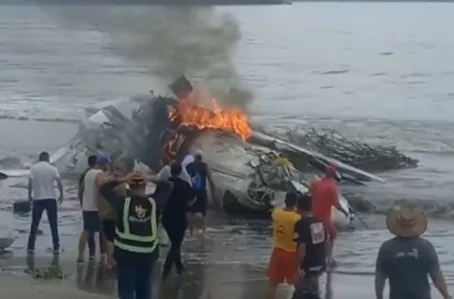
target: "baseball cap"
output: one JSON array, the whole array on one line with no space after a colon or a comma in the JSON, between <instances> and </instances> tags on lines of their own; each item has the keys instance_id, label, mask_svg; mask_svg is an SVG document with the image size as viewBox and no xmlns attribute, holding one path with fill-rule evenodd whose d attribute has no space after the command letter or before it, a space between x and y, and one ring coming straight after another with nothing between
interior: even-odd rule
<instances>
[{"instance_id":1,"label":"baseball cap","mask_svg":"<svg viewBox=\"0 0 454 299\"><path fill-rule=\"evenodd\" d=\"M107 164L111 164L112 162L109 156L105 154L101 153L98 153L96 156L96 164L101 165Z\"/></svg>"}]
</instances>

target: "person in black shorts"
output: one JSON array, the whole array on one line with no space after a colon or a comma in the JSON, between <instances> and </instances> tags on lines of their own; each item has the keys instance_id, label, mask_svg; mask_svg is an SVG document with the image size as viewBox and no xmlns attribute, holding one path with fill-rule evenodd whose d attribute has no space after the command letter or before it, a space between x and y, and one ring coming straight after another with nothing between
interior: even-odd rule
<instances>
[{"instance_id":1,"label":"person in black shorts","mask_svg":"<svg viewBox=\"0 0 454 299\"><path fill-rule=\"evenodd\" d=\"M96 250L95 239L95 233L100 232L100 254L104 255L104 247L102 243L102 239L100 227L100 222L96 205L96 188L95 186L96 174L101 171L97 166L97 155L92 155L88 157L88 164L89 168L81 175L79 182L79 197L82 210L83 220L83 230L80 236L78 248L78 262L84 262L84 251L88 240L89 254L90 259L94 259Z\"/></svg>"},{"instance_id":2,"label":"person in black shorts","mask_svg":"<svg viewBox=\"0 0 454 299\"><path fill-rule=\"evenodd\" d=\"M88 167L81 175L79 179L78 190L78 195L80 203L81 209L82 207L83 200L84 186L84 180L85 176L88 171L96 166L96 155L90 155L88 158ZM89 232L88 239L89 256L92 257L95 255L96 247L95 240L95 236L93 232Z\"/></svg>"},{"instance_id":3,"label":"person in black shorts","mask_svg":"<svg viewBox=\"0 0 454 299\"><path fill-rule=\"evenodd\" d=\"M196 202L190 207L188 212L189 220L189 228L191 236L194 228L202 229L204 234L206 229L205 220L206 213L208 202L208 197L207 193L206 182L208 182L210 186L210 190L212 195L214 194L215 187L209 166L202 159L203 152L199 150L194 155L194 161L188 164L186 167L188 173L191 178L193 188L195 192L196 196Z\"/></svg>"},{"instance_id":4,"label":"person in black shorts","mask_svg":"<svg viewBox=\"0 0 454 299\"><path fill-rule=\"evenodd\" d=\"M312 215L312 197L308 195L302 195L299 199L297 205L298 212L304 215L295 225L295 241L298 247L298 256L297 260L298 270L298 279L295 285L295 290L292 299L320 299L319 279L325 270L326 266L327 248L326 238L327 234L326 229L321 221Z\"/></svg>"}]
</instances>

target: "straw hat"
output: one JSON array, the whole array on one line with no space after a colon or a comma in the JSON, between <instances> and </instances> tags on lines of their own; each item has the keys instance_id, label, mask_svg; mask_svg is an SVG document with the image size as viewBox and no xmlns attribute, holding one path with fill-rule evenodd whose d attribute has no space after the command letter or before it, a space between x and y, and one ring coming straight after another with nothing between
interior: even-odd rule
<instances>
[{"instance_id":1,"label":"straw hat","mask_svg":"<svg viewBox=\"0 0 454 299\"><path fill-rule=\"evenodd\" d=\"M390 232L395 235L403 237L414 237L419 236L426 232L428 224L427 218L421 209L406 207L400 207L398 206L391 209L387 217L387 226Z\"/></svg>"}]
</instances>

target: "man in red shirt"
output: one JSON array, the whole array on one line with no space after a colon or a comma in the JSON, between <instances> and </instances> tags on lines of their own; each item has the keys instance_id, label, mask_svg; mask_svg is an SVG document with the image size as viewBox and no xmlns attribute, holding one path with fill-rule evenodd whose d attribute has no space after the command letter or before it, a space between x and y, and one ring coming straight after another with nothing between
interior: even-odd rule
<instances>
[{"instance_id":1,"label":"man in red shirt","mask_svg":"<svg viewBox=\"0 0 454 299\"><path fill-rule=\"evenodd\" d=\"M334 265L335 263L333 256L334 241L336 237L336 228L332 218L332 208L333 206L343 213L347 218L350 214L339 204L339 189L336 183L338 176L335 166L330 165L326 167L326 173L324 177L312 182L310 188L311 193L314 199L313 208L313 215L322 221L328 233L327 244L328 242L328 265Z\"/></svg>"}]
</instances>

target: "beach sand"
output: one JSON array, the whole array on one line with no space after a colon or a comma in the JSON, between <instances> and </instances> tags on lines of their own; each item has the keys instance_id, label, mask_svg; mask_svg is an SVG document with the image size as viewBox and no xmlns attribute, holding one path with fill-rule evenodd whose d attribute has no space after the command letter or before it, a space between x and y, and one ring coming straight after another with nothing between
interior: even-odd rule
<instances>
[{"instance_id":1,"label":"beach sand","mask_svg":"<svg viewBox=\"0 0 454 299\"><path fill-rule=\"evenodd\" d=\"M247 220L248 227L236 221L232 222L213 216L206 236L189 238L184 242L183 257L187 270L181 279L172 275L166 283L159 281L162 263L167 249L161 248L160 257L155 270L154 298L171 299L207 299L215 297L219 299L239 299L264 298L267 285L265 270L268 262L271 242L267 226L258 222L254 228L254 221ZM44 233L37 238L37 251L35 256L27 256L25 251L26 237L26 225L24 232L20 234L10 251L0 255L0 287L6 299L9 294L17 295L19 299L32 296L36 299L71 298L114 298L116 293L115 273L106 271L96 262L76 266L78 226L69 221L73 217L74 211L61 212L61 241L63 252L56 258L48 250L50 246L50 236L47 222L40 226ZM374 299L373 265L380 240L386 240L390 235L383 229L369 230L340 233L338 246L336 250L339 267L327 279L327 275L323 276L321 285L324 299ZM62 268L63 272L69 275L67 279L51 282L43 280L31 279L25 272L30 269L49 266L58 263ZM286 286L281 286L275 299L291 299L293 288ZM447 271L448 284L453 285L454 280L448 267ZM440 256L446 261L444 249L440 247ZM433 288L433 299L441 298ZM432 222L434 230L433 234L438 232L436 222ZM377 217L377 223L383 223L382 217ZM370 226L374 224L373 219L368 219ZM0 213L5 218L7 213Z\"/></svg>"},{"instance_id":2,"label":"beach sand","mask_svg":"<svg viewBox=\"0 0 454 299\"><path fill-rule=\"evenodd\" d=\"M188 298L215 298L224 299L239 298L243 299L264 298L267 281L263 274L264 268L233 264L206 265L195 263L187 264L187 271L181 280L174 276L162 284L159 280L154 283L155 298L169 299ZM70 261L64 260L61 264L64 270L73 269L74 275L67 279L53 281L37 279L33 279L25 273L0 273L0 288L2 292L2 298L8 298L13 294L16 298L53 299L67 298L74 299L89 299L114 298L116 293L115 273L108 273L95 263L77 267ZM355 299L374 298L373 277L369 275L361 276L346 275L338 273L334 273L329 276L325 275L322 279L323 298L330 299ZM291 297L292 288L283 286L279 289L276 299L286 299ZM160 264L158 265L155 277L159 277ZM434 299L441 298L434 290Z\"/></svg>"}]
</instances>

